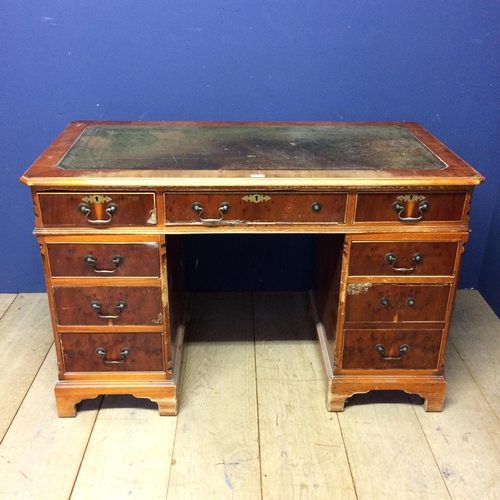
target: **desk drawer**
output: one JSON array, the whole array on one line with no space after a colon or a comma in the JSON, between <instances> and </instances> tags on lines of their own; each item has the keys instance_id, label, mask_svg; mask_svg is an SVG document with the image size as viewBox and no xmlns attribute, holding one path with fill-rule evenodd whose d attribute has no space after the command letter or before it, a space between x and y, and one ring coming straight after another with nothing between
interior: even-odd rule
<instances>
[{"instance_id":1,"label":"desk drawer","mask_svg":"<svg viewBox=\"0 0 500 500\"><path fill-rule=\"evenodd\" d=\"M95 325L99 326L114 325L162 325L161 287L123 286L97 286L81 287L55 286L53 290L57 321L59 325Z\"/></svg>"},{"instance_id":2,"label":"desk drawer","mask_svg":"<svg viewBox=\"0 0 500 500\"><path fill-rule=\"evenodd\" d=\"M107 334L97 333L61 333L60 337L65 368L65 372L98 372L121 371L164 371L162 339L162 333L111 333Z\"/></svg>"},{"instance_id":3,"label":"desk drawer","mask_svg":"<svg viewBox=\"0 0 500 500\"><path fill-rule=\"evenodd\" d=\"M451 284L443 284L424 285L355 283L350 283L347 288L347 293L345 309L345 322L352 322L440 322L445 320Z\"/></svg>"},{"instance_id":4,"label":"desk drawer","mask_svg":"<svg viewBox=\"0 0 500 500\"><path fill-rule=\"evenodd\" d=\"M252 193L242 192L238 193L165 193L166 223L226 222L241 223L263 222L330 223L344 223L347 197L347 193L281 193L269 192Z\"/></svg>"},{"instance_id":5,"label":"desk drawer","mask_svg":"<svg viewBox=\"0 0 500 500\"><path fill-rule=\"evenodd\" d=\"M345 335L342 368L347 370L358 369L383 370L398 369L437 369L442 339L443 330L431 329L429 330L346 330Z\"/></svg>"},{"instance_id":6,"label":"desk drawer","mask_svg":"<svg viewBox=\"0 0 500 500\"><path fill-rule=\"evenodd\" d=\"M47 250L51 273L52 277L159 277L159 262L158 243L146 243L122 244L80 243L76 244L48 243Z\"/></svg>"},{"instance_id":7,"label":"desk drawer","mask_svg":"<svg viewBox=\"0 0 500 500\"><path fill-rule=\"evenodd\" d=\"M406 192L396 191L384 193L358 193L357 200L355 222L385 222L397 224L423 224L443 221L450 222L462 222L465 217L466 192Z\"/></svg>"},{"instance_id":8,"label":"desk drawer","mask_svg":"<svg viewBox=\"0 0 500 500\"><path fill-rule=\"evenodd\" d=\"M75 193L39 193L38 197L43 224L47 227L68 226L102 228L121 226L143 226L156 225L155 197L153 193L117 193L113 192L99 193L92 193L79 192Z\"/></svg>"},{"instance_id":9,"label":"desk drawer","mask_svg":"<svg viewBox=\"0 0 500 500\"><path fill-rule=\"evenodd\" d=\"M349 276L453 276L458 247L458 242L414 241L353 241L351 245L349 263Z\"/></svg>"}]
</instances>

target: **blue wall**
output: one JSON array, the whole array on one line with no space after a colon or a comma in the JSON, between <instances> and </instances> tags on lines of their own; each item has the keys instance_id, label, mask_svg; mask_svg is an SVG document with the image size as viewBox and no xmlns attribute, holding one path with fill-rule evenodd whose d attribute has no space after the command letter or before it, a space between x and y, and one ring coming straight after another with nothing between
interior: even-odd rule
<instances>
[{"instance_id":1,"label":"blue wall","mask_svg":"<svg viewBox=\"0 0 500 500\"><path fill-rule=\"evenodd\" d=\"M485 254L482 265L482 270L478 287L481 293L500 318L500 185L499 187L495 207L493 211L493 217Z\"/></svg>"},{"instance_id":2,"label":"blue wall","mask_svg":"<svg viewBox=\"0 0 500 500\"><path fill-rule=\"evenodd\" d=\"M460 286L473 287L478 284L499 178L497 163L500 156L500 88L499 55L500 3L494 0L350 1L328 0L223 0L208 2L200 0L43 0L0 0L0 173L0 214L1 220L0 291L38 291L44 288L37 243L32 235L33 217L29 192L17 179L69 121L81 119L251 120L330 120L334 121L406 120L419 122L488 178L477 190L471 215L472 237L467 246Z\"/></svg>"}]
</instances>

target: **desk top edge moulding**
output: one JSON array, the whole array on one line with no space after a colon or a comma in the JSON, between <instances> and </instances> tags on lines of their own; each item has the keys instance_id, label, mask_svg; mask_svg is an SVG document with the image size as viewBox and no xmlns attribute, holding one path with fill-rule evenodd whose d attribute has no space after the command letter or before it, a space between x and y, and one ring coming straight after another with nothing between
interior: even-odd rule
<instances>
[{"instance_id":1,"label":"desk top edge moulding","mask_svg":"<svg viewBox=\"0 0 500 500\"><path fill-rule=\"evenodd\" d=\"M35 234L40 244L59 368L55 392L59 417L75 416L78 403L101 395L130 394L157 402L161 416L177 414L183 338L189 334L189 294L185 287L183 238L189 234L312 234L315 242L313 286L309 292L311 317L315 324L328 382L326 409L341 412L350 396L375 390L402 390L422 397L426 411L441 411L446 391L445 352L463 250L469 235L469 212L474 188L485 178L418 124L405 122L325 123L78 121L71 123L19 179L31 188L35 214Z\"/></svg>"},{"instance_id":2,"label":"desk top edge moulding","mask_svg":"<svg viewBox=\"0 0 500 500\"><path fill-rule=\"evenodd\" d=\"M450 184L479 184L484 178L418 124L405 122L335 123L312 122L308 123L190 122L144 122L78 121L70 124L37 160L20 180L29 185L87 185L100 184L115 185L120 182L132 186L160 186L166 183L171 186L208 185L232 186L237 185L276 185L307 186L311 185L352 186L355 181L360 187L375 182L388 186L395 185L403 179L407 185L416 183L430 185L437 180Z\"/></svg>"}]
</instances>

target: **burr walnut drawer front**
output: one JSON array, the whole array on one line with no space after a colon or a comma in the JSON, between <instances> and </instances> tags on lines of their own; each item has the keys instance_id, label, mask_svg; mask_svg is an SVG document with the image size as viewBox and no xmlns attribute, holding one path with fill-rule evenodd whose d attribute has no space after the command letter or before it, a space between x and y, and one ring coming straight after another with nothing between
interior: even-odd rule
<instances>
[{"instance_id":1,"label":"burr walnut drawer front","mask_svg":"<svg viewBox=\"0 0 500 500\"><path fill-rule=\"evenodd\" d=\"M62 243L47 243L48 258L52 277L160 277L158 243L149 243L118 244L106 243L74 243L70 244Z\"/></svg>"},{"instance_id":2,"label":"burr walnut drawer front","mask_svg":"<svg viewBox=\"0 0 500 500\"><path fill-rule=\"evenodd\" d=\"M385 222L397 224L422 224L440 222L463 222L465 218L465 205L467 192L413 192L403 193L399 191L379 193L358 193L355 217L355 222Z\"/></svg>"},{"instance_id":3,"label":"burr walnut drawer front","mask_svg":"<svg viewBox=\"0 0 500 500\"><path fill-rule=\"evenodd\" d=\"M162 325L161 287L125 286L94 286L84 287L54 286L53 291L55 308L58 325L95 325L99 326L112 325L122 326L127 325Z\"/></svg>"},{"instance_id":4,"label":"burr walnut drawer front","mask_svg":"<svg viewBox=\"0 0 500 500\"><path fill-rule=\"evenodd\" d=\"M349 276L434 276L438 275L447 276L453 276L455 271L455 264L458 248L458 242L454 241L443 242L427 241L353 241L351 244L349 264Z\"/></svg>"},{"instance_id":5,"label":"burr walnut drawer front","mask_svg":"<svg viewBox=\"0 0 500 500\"><path fill-rule=\"evenodd\" d=\"M431 329L427 330L345 330L342 369L348 370L365 369L376 370L403 369L434 370L438 368L439 356L443 331L438 329Z\"/></svg>"},{"instance_id":6,"label":"burr walnut drawer front","mask_svg":"<svg viewBox=\"0 0 500 500\"><path fill-rule=\"evenodd\" d=\"M50 227L67 226L101 228L127 226L145 226L156 225L155 193L128 193L120 192L94 193L76 192L74 193L39 193L38 196L43 226Z\"/></svg>"},{"instance_id":7,"label":"burr walnut drawer front","mask_svg":"<svg viewBox=\"0 0 500 500\"><path fill-rule=\"evenodd\" d=\"M97 372L120 371L164 371L162 333L60 333L65 372Z\"/></svg>"},{"instance_id":8,"label":"burr walnut drawer front","mask_svg":"<svg viewBox=\"0 0 500 500\"><path fill-rule=\"evenodd\" d=\"M266 192L254 193L243 192L233 193L165 193L166 223L226 222L241 223L263 222L330 223L345 223L345 214L347 198L347 193L286 193Z\"/></svg>"},{"instance_id":9,"label":"burr walnut drawer front","mask_svg":"<svg viewBox=\"0 0 500 500\"><path fill-rule=\"evenodd\" d=\"M450 292L451 284L441 284L423 285L419 284L349 283L347 289L345 312L345 322L440 322L445 320Z\"/></svg>"}]
</instances>

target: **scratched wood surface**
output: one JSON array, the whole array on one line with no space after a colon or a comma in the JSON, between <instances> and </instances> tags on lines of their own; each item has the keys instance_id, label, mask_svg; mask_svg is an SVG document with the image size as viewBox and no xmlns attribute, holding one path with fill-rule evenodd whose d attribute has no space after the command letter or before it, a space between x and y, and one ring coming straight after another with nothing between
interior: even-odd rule
<instances>
[{"instance_id":1,"label":"scratched wood surface","mask_svg":"<svg viewBox=\"0 0 500 500\"><path fill-rule=\"evenodd\" d=\"M14 294L0 294L0 318L2 318L5 313L8 309L16 297L18 295Z\"/></svg>"},{"instance_id":2,"label":"scratched wood surface","mask_svg":"<svg viewBox=\"0 0 500 500\"><path fill-rule=\"evenodd\" d=\"M356 496L337 415L325 411L326 380L321 352L317 341L314 325L308 318L308 295L293 293L255 293L254 298L254 323L256 342L256 355L259 425L263 498L281 498L289 500L308 498L331 500L354 500Z\"/></svg>"},{"instance_id":3,"label":"scratched wood surface","mask_svg":"<svg viewBox=\"0 0 500 500\"><path fill-rule=\"evenodd\" d=\"M93 500L102 498L103 492L108 492L108 498L115 498L159 500L166 497L171 462L165 458L172 454L176 425L176 418L159 418L155 404L145 399L137 400L128 395L105 397L86 449L78 476L71 496L71 500Z\"/></svg>"},{"instance_id":4,"label":"scratched wood surface","mask_svg":"<svg viewBox=\"0 0 500 500\"><path fill-rule=\"evenodd\" d=\"M57 373L55 349L52 347L21 405L0 446L0 498L4 500L11 499L36 500L40 499L63 500L69 499L74 485L97 414L98 401L85 401L80 405L79 419L61 419L57 417L53 388Z\"/></svg>"},{"instance_id":5,"label":"scratched wood surface","mask_svg":"<svg viewBox=\"0 0 500 500\"><path fill-rule=\"evenodd\" d=\"M57 375L45 294L0 295L0 342L5 355L0 361L0 405L5 434L0 445L0 499L68 500L121 498L184 499L334 499L499 499L500 486L500 362L500 322L476 290L458 292L448 348L446 375L449 382L443 413L424 413L419 397L397 392L370 393L353 397L342 414L328 413L325 409L325 383L319 350L308 326L307 298L301 294L209 294L196 298L184 354L180 415L159 418L155 404L127 396L113 396L82 402L77 418L57 419L53 390Z\"/></svg>"},{"instance_id":6,"label":"scratched wood surface","mask_svg":"<svg viewBox=\"0 0 500 500\"><path fill-rule=\"evenodd\" d=\"M411 404L408 396L398 393L390 392L362 399L358 397L358 404L351 406L338 416L344 439L344 444L349 460L357 493L358 499L375 500L412 500L416 498L449 499L449 495L443 478ZM370 404L378 400L382 404Z\"/></svg>"},{"instance_id":7,"label":"scratched wood surface","mask_svg":"<svg viewBox=\"0 0 500 500\"><path fill-rule=\"evenodd\" d=\"M0 322L0 400L1 404L0 419L0 441L9 427L39 370L53 342L51 323L46 294L21 294L17 296L9 296L9 300L2 300L0 304L6 306L10 302Z\"/></svg>"},{"instance_id":8,"label":"scratched wood surface","mask_svg":"<svg viewBox=\"0 0 500 500\"><path fill-rule=\"evenodd\" d=\"M194 499L209 498L253 500L261 496L257 404L251 294L234 294L228 295L209 294L196 296L184 348L183 371L181 375L181 400L167 499L172 500L183 498Z\"/></svg>"}]
</instances>

